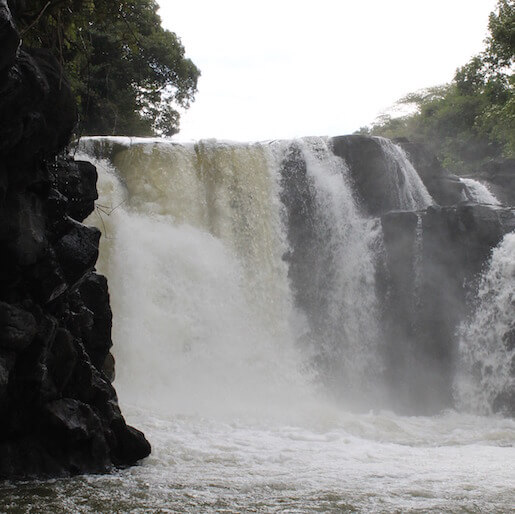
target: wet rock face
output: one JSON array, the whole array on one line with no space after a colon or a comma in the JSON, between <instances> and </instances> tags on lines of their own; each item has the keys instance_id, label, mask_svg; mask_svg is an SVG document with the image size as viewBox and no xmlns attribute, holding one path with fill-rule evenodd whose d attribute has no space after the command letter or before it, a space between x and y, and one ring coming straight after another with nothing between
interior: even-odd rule
<instances>
[{"instance_id":1,"label":"wet rock face","mask_svg":"<svg viewBox=\"0 0 515 514\"><path fill-rule=\"evenodd\" d=\"M388 202L388 196L383 193L389 189L389 181L384 154L379 143L372 137L357 135L341 136L332 138L332 144L335 155L343 158L349 167L351 174L354 189L361 205L371 216L377 216L396 208Z\"/></svg>"},{"instance_id":2,"label":"wet rock face","mask_svg":"<svg viewBox=\"0 0 515 514\"><path fill-rule=\"evenodd\" d=\"M399 405L410 406L411 413L424 405L423 413L431 413L452 406L452 382L455 370L457 345L455 334L459 324L466 316L483 270L493 249L499 244L505 234L515 230L515 209L482 205L462 204L458 206L430 207L421 213L405 212L391 212L381 218L383 228L386 259L383 319L385 328L385 346L390 359L388 367L390 374L388 378L393 389L399 392ZM509 400L505 398L498 400L500 404Z\"/></svg>"},{"instance_id":3,"label":"wet rock face","mask_svg":"<svg viewBox=\"0 0 515 514\"><path fill-rule=\"evenodd\" d=\"M76 161L58 155L67 143L76 119L74 99L56 60L43 50L29 52L18 48L19 39L5 0L0 0L0 453L0 478L51 476L87 472L103 472L113 465L129 465L148 455L151 448L142 433L126 425L118 406L116 394L110 382L114 374L114 362L111 353L111 312L106 279L94 272L98 251L99 232L80 223L92 212L97 197L95 168L89 163Z\"/></svg>"},{"instance_id":4,"label":"wet rock face","mask_svg":"<svg viewBox=\"0 0 515 514\"><path fill-rule=\"evenodd\" d=\"M372 216L379 216L398 208L386 192L391 188L389 176L388 164L378 138L360 135L349 135L332 138L333 152L344 159L349 166L354 188L365 211ZM404 139L393 141L405 151L409 160L416 170L436 204L444 206L454 205L466 199L464 195L465 186L458 177L445 170L435 156L421 144L410 142Z\"/></svg>"}]
</instances>

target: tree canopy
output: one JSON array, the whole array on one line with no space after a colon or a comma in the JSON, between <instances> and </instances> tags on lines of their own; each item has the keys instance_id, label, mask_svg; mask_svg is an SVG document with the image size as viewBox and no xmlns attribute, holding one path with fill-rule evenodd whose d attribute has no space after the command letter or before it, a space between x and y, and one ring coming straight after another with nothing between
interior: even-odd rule
<instances>
[{"instance_id":1,"label":"tree canopy","mask_svg":"<svg viewBox=\"0 0 515 514\"><path fill-rule=\"evenodd\" d=\"M448 168L458 173L477 170L485 161L501 158L515 158L515 0L499 0L495 11L489 16L489 32L484 51L458 69L451 83L410 94L397 103L415 107L414 114L396 118L383 116L370 128L365 127L359 131L393 138L402 137L426 143L437 153Z\"/></svg>"},{"instance_id":2,"label":"tree canopy","mask_svg":"<svg viewBox=\"0 0 515 514\"><path fill-rule=\"evenodd\" d=\"M15 14L25 45L50 48L61 61L77 98L80 118L78 131L83 134L171 135L179 131L180 109L186 109L194 99L200 72L190 59L185 57L185 49L176 35L162 27L157 2L152 0L13 0Z\"/></svg>"}]
</instances>

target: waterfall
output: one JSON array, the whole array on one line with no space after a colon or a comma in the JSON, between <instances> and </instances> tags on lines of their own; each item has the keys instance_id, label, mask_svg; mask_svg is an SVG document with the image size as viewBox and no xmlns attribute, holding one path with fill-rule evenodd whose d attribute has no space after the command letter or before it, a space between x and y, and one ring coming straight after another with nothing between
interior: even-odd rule
<instances>
[{"instance_id":1,"label":"waterfall","mask_svg":"<svg viewBox=\"0 0 515 514\"><path fill-rule=\"evenodd\" d=\"M89 221L103 231L99 271L108 275L114 315L113 335L119 393L124 402L152 405L178 414L229 415L296 415L325 398L353 408L409 404L412 391L434 375L426 361L414 363L414 356L428 356L441 343L443 355L451 355L451 341L425 341L417 324L426 276L424 219L427 213L391 212L389 245L390 259L386 264L382 221L364 213L353 187L353 170L333 151L331 139L314 137L295 140L244 144L208 140L189 144L121 138L88 138L81 143L81 151L98 166L100 199ZM508 331L509 314L500 315L507 296L508 278L496 282L502 261L508 277L508 252L501 248L493 255L491 267L481 285L476 316L461 332L462 391L460 403L470 404L466 391L476 387L478 399L488 394L487 404L507 388L508 366L495 346L492 326ZM402 149L388 141L377 137L385 160L390 189L381 191L398 210L421 210L433 201ZM394 266L395 298L384 287ZM433 361L432 366L450 370L450 361ZM490 379L491 358L500 360ZM440 389L434 387L425 397L438 396ZM481 372L480 382L474 382L478 368ZM438 269L429 269L439 278Z\"/></svg>"},{"instance_id":2,"label":"waterfall","mask_svg":"<svg viewBox=\"0 0 515 514\"><path fill-rule=\"evenodd\" d=\"M469 178L462 178L460 179L466 186L466 195L468 200L477 203L481 204L500 205L499 201L494 195L487 187L487 186L476 180Z\"/></svg>"},{"instance_id":3,"label":"waterfall","mask_svg":"<svg viewBox=\"0 0 515 514\"><path fill-rule=\"evenodd\" d=\"M258 144L238 144L208 141L184 145L180 144L92 138L83 142L82 150L99 158L112 153L113 145L123 145L112 163L98 158L100 199L96 213L89 219L105 232L99 269L109 276L115 315L114 335L120 393L133 400L151 397L159 404L164 396L178 412L205 411L233 408L241 412L247 407L269 409L271 405L292 406L294 397L319 389L313 382L322 383L338 396L358 403L371 395L382 369L377 348L379 334L375 285L375 250L380 234L380 223L361 214L355 202L345 162L333 154L327 138L308 138L292 142L280 141ZM294 151L305 170L306 199L313 208L294 228L290 222L287 202L285 161ZM310 229L314 237L302 241L303 248L295 247L294 238ZM310 273L295 276L293 268L300 265L310 267Z\"/></svg>"},{"instance_id":4,"label":"waterfall","mask_svg":"<svg viewBox=\"0 0 515 514\"><path fill-rule=\"evenodd\" d=\"M307 396L308 379L293 345L290 323L293 313L286 266L281 256L286 252L286 240L280 216L278 181L271 154L264 145L235 145L205 141L192 146L162 143L128 144L117 156L114 167L103 161L95 162L99 168L100 209L90 218L104 233L100 271L108 275L115 318L113 332L117 362L117 380L122 400L182 413L259 412L288 409L299 395ZM89 154L95 153L91 146L106 145L100 153L108 153L109 141L89 141L84 143Z\"/></svg>"},{"instance_id":5,"label":"waterfall","mask_svg":"<svg viewBox=\"0 0 515 514\"><path fill-rule=\"evenodd\" d=\"M462 324L459 331L459 339L460 367L458 371L455 387L458 404L465 410L483 414L504 410L505 406L515 394L515 379L514 375L515 349L515 232L506 235L501 243L493 252L489 266L482 278L477 294L475 311L470 319Z\"/></svg>"},{"instance_id":6,"label":"waterfall","mask_svg":"<svg viewBox=\"0 0 515 514\"><path fill-rule=\"evenodd\" d=\"M402 148L388 139L380 137L375 138L379 143L386 160L388 175L388 188L385 194L389 195L393 208L399 210L418 210L423 209L434 203L432 198L424 184Z\"/></svg>"},{"instance_id":7,"label":"waterfall","mask_svg":"<svg viewBox=\"0 0 515 514\"><path fill-rule=\"evenodd\" d=\"M291 242L295 241L290 265L293 272L292 282L300 306L311 322L304 339L321 380L329 384L333 391L343 392L347 400L352 397L356 404L363 400L377 385L376 380L381 371L381 363L378 357L378 310L375 286L375 251L380 237L380 225L377 220L366 218L358 209L350 183L348 167L342 159L334 155L327 138L304 138L291 143L282 143L289 160L296 153L297 164L305 167L305 176L293 175L286 169L283 179L287 183L293 179L296 187L303 182L302 192L287 190L284 200L290 212L299 209L299 203L309 204L312 208L300 219L287 221Z\"/></svg>"}]
</instances>

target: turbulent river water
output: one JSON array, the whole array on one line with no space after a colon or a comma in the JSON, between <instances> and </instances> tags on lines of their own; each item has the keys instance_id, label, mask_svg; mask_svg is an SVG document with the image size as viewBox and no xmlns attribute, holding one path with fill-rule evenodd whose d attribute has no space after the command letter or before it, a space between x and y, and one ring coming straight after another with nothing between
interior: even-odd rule
<instances>
[{"instance_id":1,"label":"turbulent river water","mask_svg":"<svg viewBox=\"0 0 515 514\"><path fill-rule=\"evenodd\" d=\"M0 485L0 511L63 512L509 512L515 504L515 421L489 414L486 392L497 384L475 383L468 373L482 347L478 343L490 318L505 322L495 309L509 317L509 302L513 300L513 235L496 250L481 286L475 318L461 328L462 367L456 383L457 409L429 417L393 414L381 380L381 336L374 273L382 248L379 222L362 214L344 161L332 155L328 139L310 138L297 141L244 144L204 141L192 145L122 139L89 139L80 148L98 166L100 199L90 220L104 232L98 269L108 276L114 315L113 336L117 375L115 383L127 421L145 432L153 447L152 455L135 467L100 476ZM386 140L380 142L386 158L397 163L391 186L400 210L425 209L433 201L402 150ZM303 163L308 202L286 210L284 163L292 159ZM290 234L294 215L306 220L299 230L313 230L321 239L295 262ZM112 163L107 157L115 144L123 147ZM493 346L495 328L489 327L487 342ZM509 381L507 370L499 368L499 374Z\"/></svg>"}]
</instances>

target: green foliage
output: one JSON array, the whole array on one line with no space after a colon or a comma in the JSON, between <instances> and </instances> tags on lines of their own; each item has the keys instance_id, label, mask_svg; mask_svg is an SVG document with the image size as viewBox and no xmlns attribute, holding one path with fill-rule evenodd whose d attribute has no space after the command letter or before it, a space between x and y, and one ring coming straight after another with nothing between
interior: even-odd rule
<instances>
[{"instance_id":1,"label":"green foliage","mask_svg":"<svg viewBox=\"0 0 515 514\"><path fill-rule=\"evenodd\" d=\"M403 137L427 144L440 158L447 167L457 173L475 171L487 160L502 158L515 158L515 80L514 76L515 40L515 0L499 0L496 10L489 18L489 36L486 41L485 51L457 70L453 81L449 84L412 93L399 101L399 105L411 105L415 114L397 118L386 116L380 117L370 129L370 133L392 138Z\"/></svg>"},{"instance_id":2,"label":"green foliage","mask_svg":"<svg viewBox=\"0 0 515 514\"><path fill-rule=\"evenodd\" d=\"M180 117L178 109L187 109L194 98L200 73L191 60L186 58L184 48L175 34L162 28L156 0L18 0L17 16L25 45L51 48L62 62L78 101L80 116L79 131L84 134L171 135L178 131Z\"/></svg>"}]
</instances>

